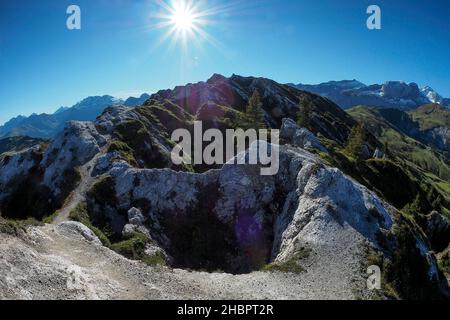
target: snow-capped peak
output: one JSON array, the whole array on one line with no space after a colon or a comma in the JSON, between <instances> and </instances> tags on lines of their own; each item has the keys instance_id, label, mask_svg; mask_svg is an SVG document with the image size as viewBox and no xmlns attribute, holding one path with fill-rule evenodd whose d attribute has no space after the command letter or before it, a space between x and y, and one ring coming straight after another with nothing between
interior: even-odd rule
<instances>
[{"instance_id":1,"label":"snow-capped peak","mask_svg":"<svg viewBox=\"0 0 450 320\"><path fill-rule=\"evenodd\" d=\"M430 102L435 103L442 104L444 99L442 99L444 98L440 95L430 87L428 86L426 86L421 89L421 91L422 95L427 98Z\"/></svg>"}]
</instances>

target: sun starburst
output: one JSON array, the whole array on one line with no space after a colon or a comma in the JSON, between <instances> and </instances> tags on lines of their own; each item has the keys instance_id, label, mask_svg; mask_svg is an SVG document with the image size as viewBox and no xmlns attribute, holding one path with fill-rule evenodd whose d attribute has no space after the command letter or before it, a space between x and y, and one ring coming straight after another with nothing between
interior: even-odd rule
<instances>
[{"instance_id":1,"label":"sun starburst","mask_svg":"<svg viewBox=\"0 0 450 320\"><path fill-rule=\"evenodd\" d=\"M192 30L196 24L197 23L196 19L195 14L190 8L184 7L180 7L176 8L171 17L170 21L174 26L174 27L180 31L182 31L187 32Z\"/></svg>"},{"instance_id":2,"label":"sun starburst","mask_svg":"<svg viewBox=\"0 0 450 320\"><path fill-rule=\"evenodd\" d=\"M213 23L212 18L221 10L218 8L206 8L206 1L196 0L198 1L190 0L156 0L161 10L156 16L157 21L156 28L166 29L166 31L163 35L161 40L165 40L170 39L171 42L176 43L181 43L185 48L188 42L206 40L211 43L217 42L206 32L206 26Z\"/></svg>"}]
</instances>

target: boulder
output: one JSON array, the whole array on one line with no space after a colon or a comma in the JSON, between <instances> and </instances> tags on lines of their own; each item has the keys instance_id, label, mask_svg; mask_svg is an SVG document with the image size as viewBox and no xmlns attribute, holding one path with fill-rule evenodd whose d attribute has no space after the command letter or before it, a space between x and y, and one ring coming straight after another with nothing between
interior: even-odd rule
<instances>
[{"instance_id":1,"label":"boulder","mask_svg":"<svg viewBox=\"0 0 450 320\"><path fill-rule=\"evenodd\" d=\"M288 141L292 141L296 132L299 128L299 127L292 119L288 118L284 118L282 122L282 126L280 132L280 138L288 140Z\"/></svg>"},{"instance_id":2,"label":"boulder","mask_svg":"<svg viewBox=\"0 0 450 320\"><path fill-rule=\"evenodd\" d=\"M138 226L131 224L126 224L123 228L122 233L121 233L124 238L128 238L132 237L135 233L139 233L144 235L147 239L151 240L152 239L148 230L143 226Z\"/></svg>"},{"instance_id":3,"label":"boulder","mask_svg":"<svg viewBox=\"0 0 450 320\"><path fill-rule=\"evenodd\" d=\"M97 245L102 245L102 244L98 237L87 227L81 223L73 221L67 221L69 222L64 222L58 225L57 229L62 233L65 234L79 235L80 236L89 242L90 242Z\"/></svg>"},{"instance_id":4,"label":"boulder","mask_svg":"<svg viewBox=\"0 0 450 320\"><path fill-rule=\"evenodd\" d=\"M144 216L142 215L141 210L138 209L133 207L128 212L128 219L130 224L137 226L141 226L144 224L145 220Z\"/></svg>"},{"instance_id":5,"label":"boulder","mask_svg":"<svg viewBox=\"0 0 450 320\"><path fill-rule=\"evenodd\" d=\"M377 148L376 149L373 155L374 160L375 159L382 159L384 156L383 152Z\"/></svg>"},{"instance_id":6,"label":"boulder","mask_svg":"<svg viewBox=\"0 0 450 320\"><path fill-rule=\"evenodd\" d=\"M296 146L310 151L313 150L318 150L322 152L327 152L326 148L322 145L320 141L312 132L305 128L300 128L292 119L286 118L282 121L282 126L280 132L280 138L285 140L289 143Z\"/></svg>"},{"instance_id":7,"label":"boulder","mask_svg":"<svg viewBox=\"0 0 450 320\"><path fill-rule=\"evenodd\" d=\"M122 158L119 152L115 151L113 152L109 152L105 154L100 156L97 160L93 171L93 175L96 176L100 175L105 173L111 169L113 164L114 163L118 160Z\"/></svg>"}]
</instances>

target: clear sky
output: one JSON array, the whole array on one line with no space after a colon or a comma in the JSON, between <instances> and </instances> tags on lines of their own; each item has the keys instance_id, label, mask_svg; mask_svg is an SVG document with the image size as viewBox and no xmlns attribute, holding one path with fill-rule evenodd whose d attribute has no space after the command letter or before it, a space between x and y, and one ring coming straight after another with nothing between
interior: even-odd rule
<instances>
[{"instance_id":1,"label":"clear sky","mask_svg":"<svg viewBox=\"0 0 450 320\"><path fill-rule=\"evenodd\" d=\"M155 0L0 0L0 124L16 115L55 111L60 106L70 106L88 95L109 94L121 97L170 88L176 85L208 79L213 73L263 76L285 83L289 82L316 83L332 80L357 79L368 84L392 80L414 81L421 85L429 85L446 97L450 97L450 1L446 0L297 0L293 1L281 0L207 0L199 1L197 11L209 11L208 23L197 26L209 35L206 39L198 34L187 39L185 45L170 38L161 39L167 28L159 28L161 7ZM366 28L366 10L369 4L378 4L382 11L382 31L371 31ZM68 30L66 26L66 9L71 3L81 7L81 30Z\"/></svg>"}]
</instances>

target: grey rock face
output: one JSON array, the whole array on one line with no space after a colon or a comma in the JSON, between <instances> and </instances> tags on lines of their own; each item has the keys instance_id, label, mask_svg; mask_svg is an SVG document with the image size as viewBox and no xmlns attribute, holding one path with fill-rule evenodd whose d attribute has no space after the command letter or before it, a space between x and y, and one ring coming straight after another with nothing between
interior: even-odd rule
<instances>
[{"instance_id":1,"label":"grey rock face","mask_svg":"<svg viewBox=\"0 0 450 320\"><path fill-rule=\"evenodd\" d=\"M128 212L128 220L130 223L131 224L137 226L142 226L145 220L144 216L142 215L141 210L138 209L133 207Z\"/></svg>"},{"instance_id":2,"label":"grey rock face","mask_svg":"<svg viewBox=\"0 0 450 320\"><path fill-rule=\"evenodd\" d=\"M50 188L57 196L60 192L61 184L64 183L64 173L68 170L84 164L94 157L98 153L100 152L100 148L106 144L106 140L103 136L99 134L93 123L89 122L68 122L65 129L61 134L60 133L48 148L41 163L41 167L45 169L43 184Z\"/></svg>"},{"instance_id":3,"label":"grey rock face","mask_svg":"<svg viewBox=\"0 0 450 320\"><path fill-rule=\"evenodd\" d=\"M114 128L118 123L121 123L130 118L130 109L124 106L111 106L104 111L96 120L95 123L103 132L110 134Z\"/></svg>"},{"instance_id":4,"label":"grey rock face","mask_svg":"<svg viewBox=\"0 0 450 320\"><path fill-rule=\"evenodd\" d=\"M28 173L30 169L39 164L39 156L37 156L37 151L38 153L41 147L37 146L17 153L7 154L2 155L0 159L0 198L5 196L6 187L11 180L20 175L24 175Z\"/></svg>"},{"instance_id":5,"label":"grey rock face","mask_svg":"<svg viewBox=\"0 0 450 320\"><path fill-rule=\"evenodd\" d=\"M403 82L393 81L388 81L382 85L382 90L383 96L389 99L397 99L414 100L420 97L420 91L418 86L416 83L412 83L408 84Z\"/></svg>"},{"instance_id":6,"label":"grey rock face","mask_svg":"<svg viewBox=\"0 0 450 320\"><path fill-rule=\"evenodd\" d=\"M113 163L116 162L122 158L118 152L110 152L103 155L102 155L98 158L94 168L93 173L96 176L103 174L110 170Z\"/></svg>"},{"instance_id":7,"label":"grey rock face","mask_svg":"<svg viewBox=\"0 0 450 320\"><path fill-rule=\"evenodd\" d=\"M311 132L307 129L298 127L296 123L292 119L285 118L283 121L280 133L280 137L286 140L290 143L298 147L311 151L315 149L326 153L326 148L322 145L317 137Z\"/></svg>"},{"instance_id":8,"label":"grey rock face","mask_svg":"<svg viewBox=\"0 0 450 320\"><path fill-rule=\"evenodd\" d=\"M285 139L289 141L292 141L294 136L299 128L299 126L291 119L285 118L284 120L283 118L282 126L280 132L280 138Z\"/></svg>"},{"instance_id":9,"label":"grey rock face","mask_svg":"<svg viewBox=\"0 0 450 320\"><path fill-rule=\"evenodd\" d=\"M394 240L394 226L398 215L395 209L381 200L377 196L336 169L326 167L313 155L301 149L288 146L280 146L280 172L274 176L260 176L259 166L226 164L222 169L199 174L176 172L166 169L136 169L121 163L114 164L110 173L115 182L116 204L107 216L120 225L120 212L131 210L127 221L123 222L120 231L131 232L137 228L130 220L142 220L139 211L148 222L144 227L148 233L168 255L174 266L194 268L218 268L235 273L244 273L253 270L258 265L270 262L282 264L287 263L301 250L308 249L312 253L307 266L308 272L317 272L341 279L356 279L361 276L360 270L365 261L363 247L368 246L377 251L383 246L380 234ZM197 257L198 253L192 248L180 251L179 247L184 243L193 243L204 236L215 243L216 249L220 243L221 260L211 252L205 250L206 260ZM429 266L428 272L433 281L438 281L436 263L424 241L417 235L416 241L421 249L419 253ZM289 137L289 129L294 127L287 122L283 134ZM98 215L105 211L100 205L94 204ZM197 234L195 238L189 238L191 233ZM384 250L395 250L393 245ZM227 244L217 241L224 238Z\"/></svg>"},{"instance_id":10,"label":"grey rock face","mask_svg":"<svg viewBox=\"0 0 450 320\"><path fill-rule=\"evenodd\" d=\"M422 141L423 140L433 145L442 150L446 151L450 151L450 128L446 127L437 127L432 129L431 129L424 132Z\"/></svg>"}]
</instances>

